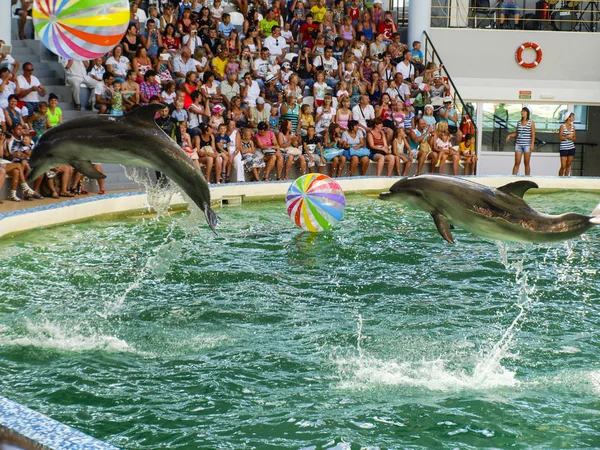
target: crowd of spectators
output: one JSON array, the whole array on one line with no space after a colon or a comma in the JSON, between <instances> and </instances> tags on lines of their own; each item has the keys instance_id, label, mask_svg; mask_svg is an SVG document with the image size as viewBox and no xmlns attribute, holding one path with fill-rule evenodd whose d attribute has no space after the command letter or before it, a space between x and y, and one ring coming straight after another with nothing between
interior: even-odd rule
<instances>
[{"instance_id":1,"label":"crowd of spectators","mask_svg":"<svg viewBox=\"0 0 600 450\"><path fill-rule=\"evenodd\" d=\"M252 180L286 179L295 164L301 173L328 170L330 176L365 174L371 162L376 163L376 175L405 175L415 160L419 174L427 161L432 172L444 170L445 163L452 163L454 174L466 163L465 173L475 172L472 130L468 116L459 117L441 68L425 60L420 43L403 44L391 11L382 10L382 0L369 3L362 0L237 0L234 5L223 6L221 0L154 0L148 4L135 0L130 3L131 21L122 41L104 57L89 61L63 61L66 84L71 87L75 109L88 108L103 114L120 115L151 102L169 105L155 119L164 131L175 139L203 170L209 183L228 183L234 166L237 181L245 181L245 171ZM40 103L46 90L33 75L31 63L22 64L22 75L17 76L19 64L7 55L0 55L0 118L3 130L9 132L3 144L4 160L15 161L15 131L15 123L34 139L62 120L55 97ZM91 90L87 104L82 106L81 92ZM55 195L69 195L72 181L68 181L64 191ZM20 165L25 175L28 169L24 163ZM22 176L13 170L13 180Z\"/></svg>"}]
</instances>

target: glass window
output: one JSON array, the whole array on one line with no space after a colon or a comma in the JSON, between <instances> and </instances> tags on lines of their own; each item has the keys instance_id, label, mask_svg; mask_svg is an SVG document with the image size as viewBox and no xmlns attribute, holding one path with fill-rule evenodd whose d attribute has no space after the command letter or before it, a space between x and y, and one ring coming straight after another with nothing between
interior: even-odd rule
<instances>
[{"instance_id":1,"label":"glass window","mask_svg":"<svg viewBox=\"0 0 600 450\"><path fill-rule=\"evenodd\" d=\"M588 105L574 105L573 111L575 115L575 120L574 124L577 130L588 130Z\"/></svg>"}]
</instances>

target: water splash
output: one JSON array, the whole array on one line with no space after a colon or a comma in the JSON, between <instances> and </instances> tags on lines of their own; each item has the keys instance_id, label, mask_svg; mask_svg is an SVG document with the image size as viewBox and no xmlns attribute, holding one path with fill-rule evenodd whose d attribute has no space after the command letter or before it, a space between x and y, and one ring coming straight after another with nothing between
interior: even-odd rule
<instances>
[{"instance_id":1,"label":"water splash","mask_svg":"<svg viewBox=\"0 0 600 450\"><path fill-rule=\"evenodd\" d=\"M184 240L172 240L172 236L176 226L176 221L172 221L169 226L169 230L162 243L157 246L153 252L155 254L149 257L143 267L138 273L135 280L126 288L124 292L113 301L104 302L104 308L102 312L96 312L97 315L105 319L119 311L124 303L127 296L135 289L139 288L142 282L153 274L154 279L162 279L170 269L172 261L178 260L182 253L184 244Z\"/></svg>"},{"instance_id":2,"label":"water splash","mask_svg":"<svg viewBox=\"0 0 600 450\"><path fill-rule=\"evenodd\" d=\"M164 176L154 183L149 169L145 169L129 166L121 166L124 168L126 177L135 182L141 184L145 188L147 195L149 208L153 209L160 216L164 215L168 213L172 198L176 189L174 185Z\"/></svg>"},{"instance_id":3,"label":"water splash","mask_svg":"<svg viewBox=\"0 0 600 450\"><path fill-rule=\"evenodd\" d=\"M25 319L25 331L15 336L13 327L0 327L0 346L30 346L45 349L53 349L63 351L82 351L99 350L113 352L135 352L137 351L126 342L116 337L83 329L81 325L62 325L46 320L35 323L29 319Z\"/></svg>"}]
</instances>

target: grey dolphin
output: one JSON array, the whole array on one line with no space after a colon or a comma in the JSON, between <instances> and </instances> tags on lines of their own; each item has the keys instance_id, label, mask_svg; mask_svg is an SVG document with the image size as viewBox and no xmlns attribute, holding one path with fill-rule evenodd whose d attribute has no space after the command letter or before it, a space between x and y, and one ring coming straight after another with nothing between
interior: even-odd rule
<instances>
[{"instance_id":1,"label":"grey dolphin","mask_svg":"<svg viewBox=\"0 0 600 450\"><path fill-rule=\"evenodd\" d=\"M76 118L49 130L43 134L32 153L29 162L32 170L27 179L33 180L48 170L60 165L68 164L89 178L96 179L106 177L92 166L92 162L129 165L159 170L181 187L184 191L204 213L210 227L214 232L218 217L210 207L210 191L204 176L184 150L158 126L154 119L155 113L166 106L162 104L151 104L138 108L123 116L95 115Z\"/></svg>"},{"instance_id":2,"label":"grey dolphin","mask_svg":"<svg viewBox=\"0 0 600 450\"><path fill-rule=\"evenodd\" d=\"M600 204L595 208L591 217L575 213L568 213L556 216L539 213L530 207L522 198L527 189L538 188L536 183L529 181L517 181L495 189L459 178L441 175L421 175L402 179L394 184L389 191L379 195L380 199L410 204L426 212L430 213L441 236L451 244L455 243L451 230L452 226L456 225L478 235L495 240L521 242L558 242L578 236L600 222Z\"/></svg>"}]
</instances>

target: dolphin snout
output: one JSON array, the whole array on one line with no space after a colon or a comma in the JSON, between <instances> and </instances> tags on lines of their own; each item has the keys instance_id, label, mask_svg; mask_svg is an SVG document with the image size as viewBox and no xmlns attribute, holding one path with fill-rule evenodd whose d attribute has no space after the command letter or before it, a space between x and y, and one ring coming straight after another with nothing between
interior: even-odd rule
<instances>
[{"instance_id":1,"label":"dolphin snout","mask_svg":"<svg viewBox=\"0 0 600 450\"><path fill-rule=\"evenodd\" d=\"M388 191L389 192L381 192L378 196L379 199L384 200L389 200L393 195L393 193Z\"/></svg>"}]
</instances>

